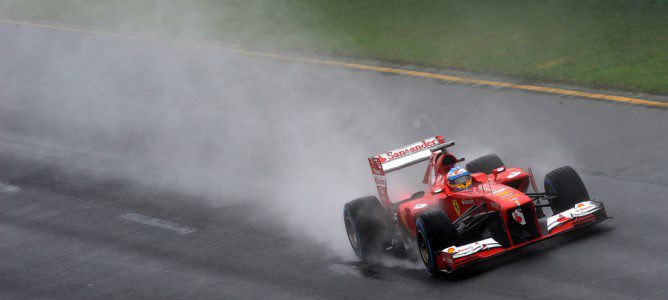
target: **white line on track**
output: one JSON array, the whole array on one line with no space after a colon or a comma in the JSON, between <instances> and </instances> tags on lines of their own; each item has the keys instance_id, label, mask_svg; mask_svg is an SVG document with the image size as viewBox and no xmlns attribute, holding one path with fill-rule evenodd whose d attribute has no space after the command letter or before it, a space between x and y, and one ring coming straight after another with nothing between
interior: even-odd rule
<instances>
[{"instance_id":1,"label":"white line on track","mask_svg":"<svg viewBox=\"0 0 668 300\"><path fill-rule=\"evenodd\" d=\"M8 192L10 193L17 192L21 189L17 186L7 184L0 182L0 192Z\"/></svg>"},{"instance_id":2,"label":"white line on track","mask_svg":"<svg viewBox=\"0 0 668 300\"><path fill-rule=\"evenodd\" d=\"M182 235L191 233L197 230L191 227L166 220L147 216L135 213L126 213L118 217L126 220L137 223L153 227L169 230Z\"/></svg>"}]
</instances>

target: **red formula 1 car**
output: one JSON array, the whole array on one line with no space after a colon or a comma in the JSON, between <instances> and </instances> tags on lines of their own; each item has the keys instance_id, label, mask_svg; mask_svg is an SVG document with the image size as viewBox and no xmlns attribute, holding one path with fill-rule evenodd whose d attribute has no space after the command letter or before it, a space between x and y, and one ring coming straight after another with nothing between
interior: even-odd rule
<instances>
[{"instance_id":1,"label":"red formula 1 car","mask_svg":"<svg viewBox=\"0 0 668 300\"><path fill-rule=\"evenodd\" d=\"M601 202L590 200L588 193L580 177L572 168L567 166L556 169L546 174L544 182L545 192L539 194L530 168L526 171L519 168L506 167L499 157L494 154L483 156L466 164L468 179L466 188L454 188L447 178L448 171L464 159L458 159L446 150L455 142L446 142L441 136L437 136L369 158L369 162L377 187L379 197L371 196L358 199L347 203L344 208L344 222L351 245L357 256L363 260L372 260L387 252L406 257L417 252L429 272L433 275L452 272L478 262L530 244L538 242L572 230L608 219L604 206ZM425 161L429 162L423 181L429 188L425 190L417 192L407 199L395 202L391 201L388 196L386 174ZM531 185L533 193L526 192Z\"/></svg>"}]
</instances>

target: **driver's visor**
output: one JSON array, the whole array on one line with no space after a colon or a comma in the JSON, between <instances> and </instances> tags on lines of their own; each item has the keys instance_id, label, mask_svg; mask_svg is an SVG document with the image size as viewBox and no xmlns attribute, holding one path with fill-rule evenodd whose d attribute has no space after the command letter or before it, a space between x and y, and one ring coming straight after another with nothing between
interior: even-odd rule
<instances>
[{"instance_id":1,"label":"driver's visor","mask_svg":"<svg viewBox=\"0 0 668 300\"><path fill-rule=\"evenodd\" d=\"M467 183L471 178L471 176L469 175L464 175L462 176L452 180L451 183L451 184L456 185L463 185L467 184Z\"/></svg>"}]
</instances>

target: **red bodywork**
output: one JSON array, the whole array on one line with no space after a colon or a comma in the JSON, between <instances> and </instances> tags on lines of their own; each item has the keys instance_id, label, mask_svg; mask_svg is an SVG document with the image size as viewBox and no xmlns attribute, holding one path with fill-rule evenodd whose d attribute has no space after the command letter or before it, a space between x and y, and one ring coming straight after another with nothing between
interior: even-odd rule
<instances>
[{"instance_id":1,"label":"red bodywork","mask_svg":"<svg viewBox=\"0 0 668 300\"><path fill-rule=\"evenodd\" d=\"M544 218L542 224L537 216L535 203L526 193L530 183L534 185L532 175L519 168L500 168L492 174L473 173L473 186L462 191L452 191L446 183L446 175L449 169L460 160L450 157L454 164L443 166L440 159L453 155L447 152L446 147L455 144L447 145L441 135L432 138L369 158L369 162L374 176L382 205L396 215L397 225L401 233L414 238L416 234L416 219L424 212L436 209L443 210L453 222L473 206L483 204L486 211L497 211L501 217L509 243L505 248L488 241L481 241L464 245L453 245L438 253L436 262L440 270L449 272L512 250L541 241L576 228L605 220L607 216L601 202L589 201L577 204L581 206L586 204L590 211L581 215L581 211ZM423 182L429 185L422 196L394 203L388 198L386 173L427 160L429 164ZM509 223L524 221L534 234L527 240L517 241L510 236ZM512 212L518 210L523 213L521 218ZM393 160L397 161L403 158L404 162L391 164Z\"/></svg>"},{"instance_id":2,"label":"red bodywork","mask_svg":"<svg viewBox=\"0 0 668 300\"><path fill-rule=\"evenodd\" d=\"M452 222L474 205L484 203L487 210L506 211L531 202L531 199L524 194L528 185L528 174L517 168L511 168L498 174L496 181L493 175L486 175L482 173L473 174L477 177L484 176L487 182L480 182L477 179L471 188L460 191L451 191L445 182L445 176L437 176L437 180L423 197L401 202L397 208L397 219L414 237L416 219L421 213L435 209L444 210ZM506 178L511 174L519 174L510 179ZM514 189L508 185L517 185L519 189Z\"/></svg>"}]
</instances>

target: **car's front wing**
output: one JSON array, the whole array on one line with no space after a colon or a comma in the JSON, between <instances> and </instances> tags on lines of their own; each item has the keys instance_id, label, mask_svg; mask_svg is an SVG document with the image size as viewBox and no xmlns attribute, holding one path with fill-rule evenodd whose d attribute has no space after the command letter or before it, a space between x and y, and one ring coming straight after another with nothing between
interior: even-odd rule
<instances>
[{"instance_id":1,"label":"car's front wing","mask_svg":"<svg viewBox=\"0 0 668 300\"><path fill-rule=\"evenodd\" d=\"M437 253L437 262L438 268L446 272L450 272L513 250L519 248L542 241L561 234L583 227L600 222L608 218L603 203L596 201L585 201L577 204L572 208L558 214L540 220L541 224L542 235L535 239L505 248L495 240L491 238L460 246L451 246Z\"/></svg>"}]
</instances>

